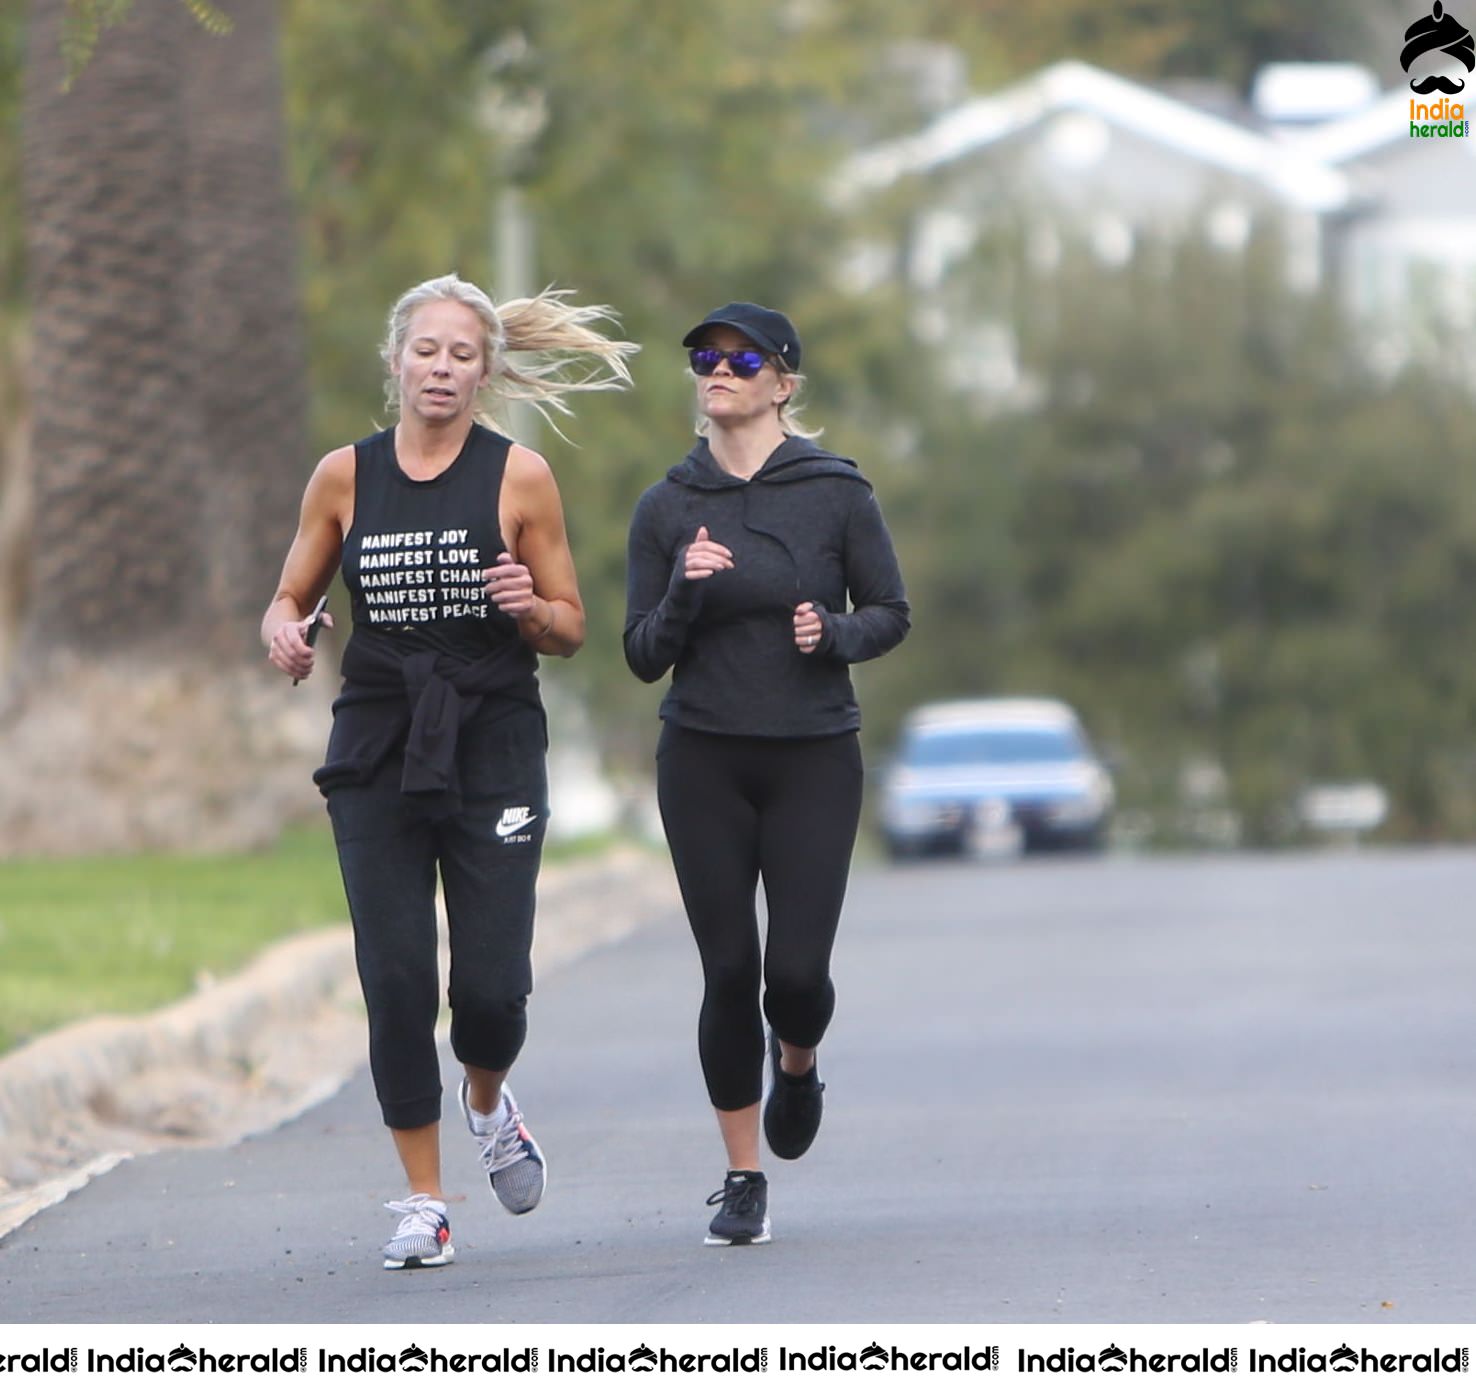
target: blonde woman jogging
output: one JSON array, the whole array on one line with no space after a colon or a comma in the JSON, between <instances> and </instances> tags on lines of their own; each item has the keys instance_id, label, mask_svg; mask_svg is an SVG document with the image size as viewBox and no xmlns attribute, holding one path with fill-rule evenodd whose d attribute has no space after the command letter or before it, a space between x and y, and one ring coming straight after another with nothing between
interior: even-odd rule
<instances>
[{"instance_id":1,"label":"blonde woman jogging","mask_svg":"<svg viewBox=\"0 0 1476 1392\"><path fill-rule=\"evenodd\" d=\"M505 1080L524 1043L536 880L546 824L545 723L536 675L538 654L570 657L584 642L585 621L556 481L544 459L477 419L483 397L519 399L565 411L568 392L623 387L632 346L598 332L605 310L572 306L561 291L497 305L479 287L449 274L416 286L395 303L382 351L396 424L323 457L307 485L298 528L261 630L271 663L296 682L314 672L312 610L341 566L353 620L325 763L313 776L327 800L354 929L357 964L368 1013L370 1065L378 1101L404 1170L408 1197L387 1204L399 1222L383 1253L388 1270L442 1266L454 1257L440 1167L441 1080L434 1033L439 995L434 897L438 872L449 918L451 1046L463 1070L459 1107L497 1199L515 1215L532 1211L543 1195L548 1167Z\"/></svg>"}]
</instances>

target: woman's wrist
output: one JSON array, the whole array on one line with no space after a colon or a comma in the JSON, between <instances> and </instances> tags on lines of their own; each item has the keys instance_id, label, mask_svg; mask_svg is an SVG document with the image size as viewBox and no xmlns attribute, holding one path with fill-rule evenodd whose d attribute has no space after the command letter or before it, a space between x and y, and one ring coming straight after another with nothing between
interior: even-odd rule
<instances>
[{"instance_id":1,"label":"woman's wrist","mask_svg":"<svg viewBox=\"0 0 1476 1392\"><path fill-rule=\"evenodd\" d=\"M553 602L545 600L544 602L548 611L548 617L542 627L529 638L529 642L537 642L547 637L552 632L556 617L556 612Z\"/></svg>"}]
</instances>

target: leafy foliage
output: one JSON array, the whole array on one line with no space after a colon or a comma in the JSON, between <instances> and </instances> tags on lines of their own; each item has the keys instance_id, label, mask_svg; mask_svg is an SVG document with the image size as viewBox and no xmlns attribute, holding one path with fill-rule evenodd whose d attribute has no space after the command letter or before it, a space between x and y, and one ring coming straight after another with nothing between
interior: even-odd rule
<instances>
[{"instance_id":1,"label":"leafy foliage","mask_svg":"<svg viewBox=\"0 0 1476 1392\"><path fill-rule=\"evenodd\" d=\"M1376 60L1380 25L1391 8L1388 0L1305 0L1294 6L1275 0L1243 0L1232 7L1219 0L1119 0L1110 6L1085 0L960 0L956 3L919 6L915 14L916 31L960 45L970 56L975 84L984 87L1067 57L1091 62L1139 79L1223 79L1244 90L1262 64L1271 61ZM1397 15L1413 9L1392 6Z\"/></svg>"},{"instance_id":2,"label":"leafy foliage","mask_svg":"<svg viewBox=\"0 0 1476 1392\"><path fill-rule=\"evenodd\" d=\"M92 57L105 30L124 21L137 0L68 0L68 15L62 30L61 43L66 75L65 83L68 88ZM206 0L179 0L202 27L212 33L223 35L229 33L232 27L230 19Z\"/></svg>"},{"instance_id":3,"label":"leafy foliage","mask_svg":"<svg viewBox=\"0 0 1476 1392\"><path fill-rule=\"evenodd\" d=\"M1225 770L1226 801L1252 842L1277 842L1299 835L1293 808L1312 783L1375 778L1393 794L1392 835L1432 838L1476 835L1470 731L1476 718L1476 622L1461 598L1476 565L1476 480L1454 465L1462 433L1476 426L1470 390L1417 369L1385 382L1361 368L1357 334L1328 298L1289 291L1274 246L1239 262L1191 245L1144 250L1129 266L1110 272L1080 255L1034 289L1020 337L1041 404L1006 420L981 422L974 455L1009 481L991 491L1006 510L1010 565L981 583L994 671L979 670L973 688L1048 689L1073 700L1121 757L1129 804L1153 809L1166 836L1184 811L1182 773L1197 764ZM954 559L935 545L922 551L909 577L924 609L941 602L963 613ZM928 535L945 535L949 516L967 516L969 487L950 471L928 471L931 484L951 490L925 514ZM952 657L939 684L966 690Z\"/></svg>"},{"instance_id":4,"label":"leafy foliage","mask_svg":"<svg viewBox=\"0 0 1476 1392\"><path fill-rule=\"evenodd\" d=\"M480 118L481 57L502 30L477 0L362 0L352 5L286 0L283 20L290 168L300 205L305 267L303 293L315 387L313 434L320 452L370 432L383 417L382 371L376 352L391 301L408 286L451 269L481 283L489 282L491 209L496 187L495 144Z\"/></svg>"}]
</instances>

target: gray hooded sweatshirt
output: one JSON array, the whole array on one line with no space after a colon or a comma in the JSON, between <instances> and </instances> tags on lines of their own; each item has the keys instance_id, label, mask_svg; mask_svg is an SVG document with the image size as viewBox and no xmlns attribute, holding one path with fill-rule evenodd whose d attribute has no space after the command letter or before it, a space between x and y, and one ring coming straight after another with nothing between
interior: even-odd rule
<instances>
[{"instance_id":1,"label":"gray hooded sweatshirt","mask_svg":"<svg viewBox=\"0 0 1476 1392\"><path fill-rule=\"evenodd\" d=\"M790 436L748 481L724 472L705 439L639 499L629 537L624 647L628 665L641 680L653 683L674 667L673 680L659 710L662 718L692 730L735 735L799 738L839 734L858 729L861 721L847 666L883 654L901 642L909 627L909 613L895 552L871 486L852 461ZM703 579L685 579L685 555L700 526L733 553L734 568ZM812 601L822 617L823 634L814 652L801 653L794 642L794 608Z\"/></svg>"}]
</instances>

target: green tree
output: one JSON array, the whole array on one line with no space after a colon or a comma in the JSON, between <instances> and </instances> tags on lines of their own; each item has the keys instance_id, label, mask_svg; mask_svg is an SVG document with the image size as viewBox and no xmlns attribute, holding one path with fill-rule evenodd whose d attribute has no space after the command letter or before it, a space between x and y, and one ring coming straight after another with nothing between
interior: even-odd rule
<instances>
[{"instance_id":1,"label":"green tree","mask_svg":"<svg viewBox=\"0 0 1476 1392\"><path fill-rule=\"evenodd\" d=\"M283 0L283 54L292 181L300 213L305 267L304 309L314 381L312 440L315 454L365 435L384 423L383 371L377 354L389 305L408 286L451 269L491 288L491 213L500 178L495 135L482 116L487 94L486 56L511 21L509 8L465 0L357 0L354 4ZM305 482L311 461L299 460L299 482Z\"/></svg>"},{"instance_id":2,"label":"green tree","mask_svg":"<svg viewBox=\"0 0 1476 1392\"><path fill-rule=\"evenodd\" d=\"M1074 701L1122 758L1128 802L1154 808L1162 835L1179 835L1183 773L1205 763L1225 771L1227 800L1251 841L1270 844L1299 835L1293 811L1299 794L1315 782L1375 778L1393 794L1390 835L1428 839L1476 834L1469 730L1476 712L1475 625L1463 601L1476 559L1476 480L1450 464L1476 415L1468 390L1413 369L1394 383L1375 380L1361 364L1357 336L1329 298L1288 291L1274 246L1241 261L1186 244L1142 249L1129 265L1112 271L1079 254L1033 288L1017 326L1025 373L1038 387L1034 407L979 423L970 458L1002 479L988 492L1004 507L1009 565L981 579L982 610L997 620L981 638L994 660L978 659L974 690L1048 690ZM911 578L921 611L944 605L951 620L968 611L954 552L964 544L952 520L969 518L971 485L946 465L928 476L946 495L897 521L917 553ZM908 667L892 674L912 699L962 690L958 656L930 650L958 639L920 624ZM952 294L966 298L966 272Z\"/></svg>"},{"instance_id":3,"label":"green tree","mask_svg":"<svg viewBox=\"0 0 1476 1392\"><path fill-rule=\"evenodd\" d=\"M922 6L914 16L919 31L958 44L971 56L976 84L988 85L1068 57L1087 61L1136 78L1219 78L1244 91L1262 64L1272 61L1354 61L1381 65L1397 55L1397 46L1388 53L1388 0L1307 0L1292 6L1273 0L1245 0L1233 6L1214 0L1126 0L1108 6L1089 0L1038 0L1027 6L1012 0L963 0L956 4Z\"/></svg>"}]
</instances>

